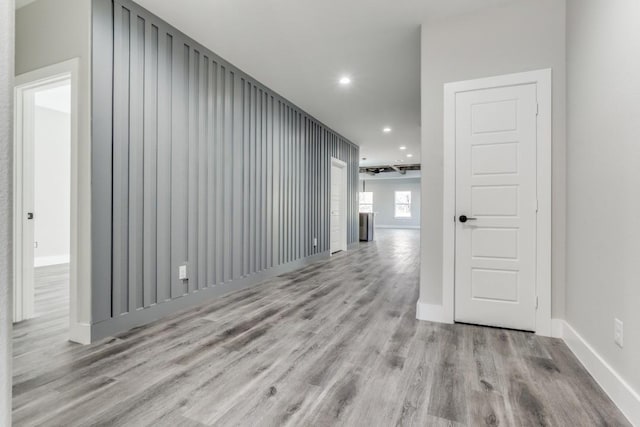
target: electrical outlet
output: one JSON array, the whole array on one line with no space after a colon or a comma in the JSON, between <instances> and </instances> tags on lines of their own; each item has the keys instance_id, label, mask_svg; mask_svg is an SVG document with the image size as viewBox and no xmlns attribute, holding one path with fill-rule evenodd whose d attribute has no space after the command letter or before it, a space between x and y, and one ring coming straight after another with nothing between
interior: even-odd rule
<instances>
[{"instance_id":1,"label":"electrical outlet","mask_svg":"<svg viewBox=\"0 0 640 427\"><path fill-rule=\"evenodd\" d=\"M187 280L188 278L187 269L187 265L185 264L181 265L180 264L178 271L179 280Z\"/></svg>"},{"instance_id":2,"label":"electrical outlet","mask_svg":"<svg viewBox=\"0 0 640 427\"><path fill-rule=\"evenodd\" d=\"M317 239L315 236L313 239L313 247L317 247L318 241L317 243Z\"/></svg>"},{"instance_id":3,"label":"electrical outlet","mask_svg":"<svg viewBox=\"0 0 640 427\"><path fill-rule=\"evenodd\" d=\"M622 321L618 319L614 319L614 340L617 345L621 348L623 347L623 323Z\"/></svg>"}]
</instances>

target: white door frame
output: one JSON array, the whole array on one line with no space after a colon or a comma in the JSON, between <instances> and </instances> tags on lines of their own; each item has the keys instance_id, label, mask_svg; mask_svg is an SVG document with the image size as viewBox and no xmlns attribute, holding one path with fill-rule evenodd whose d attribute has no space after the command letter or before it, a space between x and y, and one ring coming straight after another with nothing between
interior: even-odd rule
<instances>
[{"instance_id":1,"label":"white door frame","mask_svg":"<svg viewBox=\"0 0 640 427\"><path fill-rule=\"evenodd\" d=\"M331 246L331 238L329 235L329 249L331 253L341 250L346 252L348 247L347 240L348 220L348 216L346 212L347 205L346 201L348 188L347 181L347 163L343 161L333 157L331 159L331 167L338 167L342 169L342 186L341 211L343 214L344 219L343 230L341 241L341 248L335 248L335 251ZM332 218L332 215L330 215L330 222ZM330 231L331 229L331 223L330 225Z\"/></svg>"},{"instance_id":2,"label":"white door frame","mask_svg":"<svg viewBox=\"0 0 640 427\"><path fill-rule=\"evenodd\" d=\"M456 149L455 128L456 94L461 92L529 84L536 84L538 108L537 133L537 190L538 208L536 226L536 293L538 300L536 315L536 333L540 335L551 336L551 191L552 91L551 69L540 70L444 84L444 171L443 232L443 320L449 323L454 323L455 298L454 294L455 290L456 176Z\"/></svg>"},{"instance_id":3,"label":"white door frame","mask_svg":"<svg viewBox=\"0 0 640 427\"><path fill-rule=\"evenodd\" d=\"M24 237L23 239L24 206L23 187L27 178L23 172L24 148L23 129L25 119L23 105L25 91L65 80L70 80L70 123L70 147L71 165L70 176L71 180L70 203L70 304L69 323L71 332L79 324L78 311L78 239L79 235L78 206L78 90L79 60L75 58L67 61L49 66L20 75L15 77L14 156L14 264L14 296L13 301L14 321L18 321L32 316L34 300L33 295L33 289L24 289L22 284L26 262L34 262L25 258Z\"/></svg>"}]
</instances>

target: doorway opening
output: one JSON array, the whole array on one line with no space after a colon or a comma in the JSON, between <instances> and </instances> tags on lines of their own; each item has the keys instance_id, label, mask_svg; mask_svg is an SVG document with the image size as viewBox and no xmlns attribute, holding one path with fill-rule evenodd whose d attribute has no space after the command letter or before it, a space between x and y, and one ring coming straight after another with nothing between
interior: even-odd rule
<instances>
[{"instance_id":1,"label":"doorway opening","mask_svg":"<svg viewBox=\"0 0 640 427\"><path fill-rule=\"evenodd\" d=\"M14 336L14 356L36 351L44 341L67 341L70 336L70 321L75 303L73 298L75 285L75 246L72 242L76 201L72 165L77 141L76 122L76 62L63 63L16 77L15 100L14 186L14 289L13 308Z\"/></svg>"},{"instance_id":2,"label":"doorway opening","mask_svg":"<svg viewBox=\"0 0 640 427\"><path fill-rule=\"evenodd\" d=\"M331 201L330 208L331 212L330 219L330 254L337 252L347 250L347 221L348 221L346 200L347 194L347 163L332 157L331 162Z\"/></svg>"},{"instance_id":3,"label":"doorway opening","mask_svg":"<svg viewBox=\"0 0 640 427\"><path fill-rule=\"evenodd\" d=\"M383 163L382 166L360 165L359 186L360 242L374 242L379 237L389 239L397 243L399 248L410 247L413 241L420 239L421 210L421 166L419 162L406 164L401 160L397 160L390 163ZM412 149L402 145L402 151L409 151L408 156L414 157Z\"/></svg>"}]
</instances>

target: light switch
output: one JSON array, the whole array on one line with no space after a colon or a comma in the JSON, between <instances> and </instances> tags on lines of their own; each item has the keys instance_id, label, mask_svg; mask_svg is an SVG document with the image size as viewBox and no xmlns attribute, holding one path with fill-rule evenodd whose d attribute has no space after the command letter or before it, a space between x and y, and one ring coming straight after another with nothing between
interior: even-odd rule
<instances>
[{"instance_id":1,"label":"light switch","mask_svg":"<svg viewBox=\"0 0 640 427\"><path fill-rule=\"evenodd\" d=\"M180 264L178 273L179 277L179 280L187 280L188 278L187 269L187 265L185 264L182 265L181 266Z\"/></svg>"}]
</instances>

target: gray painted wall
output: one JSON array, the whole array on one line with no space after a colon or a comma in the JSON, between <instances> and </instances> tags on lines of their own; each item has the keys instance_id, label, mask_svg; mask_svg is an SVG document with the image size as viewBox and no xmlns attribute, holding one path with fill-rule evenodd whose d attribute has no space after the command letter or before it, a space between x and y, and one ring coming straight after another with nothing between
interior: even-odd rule
<instances>
[{"instance_id":1,"label":"gray painted wall","mask_svg":"<svg viewBox=\"0 0 640 427\"><path fill-rule=\"evenodd\" d=\"M406 178L402 179L374 179L361 181L359 189L363 191L373 192L373 207L376 214L375 219L375 225L381 227L394 228L420 228L420 222L421 194L420 178ZM411 191L412 195L411 212L412 218L395 218L395 191Z\"/></svg>"},{"instance_id":2,"label":"gray painted wall","mask_svg":"<svg viewBox=\"0 0 640 427\"><path fill-rule=\"evenodd\" d=\"M637 139L640 134L640 55L640 25L640 3L636 0L569 0L567 14L568 124L567 211L570 219L567 225L567 271L566 320L582 337L636 392L640 394L640 309L640 287L638 283L637 267L640 256L640 222L633 213L640 210L638 187L640 180L640 146ZM624 347L620 348L613 342L614 318L624 321Z\"/></svg>"},{"instance_id":3,"label":"gray painted wall","mask_svg":"<svg viewBox=\"0 0 640 427\"><path fill-rule=\"evenodd\" d=\"M93 163L94 180L93 253L93 339L139 324L214 295L247 286L318 255L325 256L329 249L329 220L330 158L335 157L348 163L348 244L358 242L357 215L358 147L166 23L130 1L95 0L94 5L94 60ZM189 281L178 280L178 266L188 263Z\"/></svg>"},{"instance_id":4,"label":"gray painted wall","mask_svg":"<svg viewBox=\"0 0 640 427\"><path fill-rule=\"evenodd\" d=\"M0 157L0 426L11 426L11 407L12 341L12 242L12 213L13 209L12 194L12 188L13 102L14 54L14 24L15 8L13 0L0 2L0 101Z\"/></svg>"},{"instance_id":5,"label":"gray painted wall","mask_svg":"<svg viewBox=\"0 0 640 427\"><path fill-rule=\"evenodd\" d=\"M442 305L443 148L443 83L540 69L553 68L552 203L552 317L562 317L564 313L566 192L565 77L565 0L538 0L517 2L423 25L421 50L422 132L422 184L421 282L420 300L426 304Z\"/></svg>"}]
</instances>

